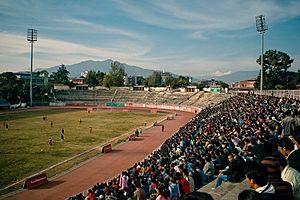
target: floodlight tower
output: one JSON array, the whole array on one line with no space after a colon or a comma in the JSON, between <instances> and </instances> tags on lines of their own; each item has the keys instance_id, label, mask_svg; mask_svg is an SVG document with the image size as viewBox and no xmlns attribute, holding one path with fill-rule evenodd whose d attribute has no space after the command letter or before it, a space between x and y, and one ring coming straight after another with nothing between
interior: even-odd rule
<instances>
[{"instance_id":1,"label":"floodlight tower","mask_svg":"<svg viewBox=\"0 0 300 200\"><path fill-rule=\"evenodd\" d=\"M31 60L30 77L30 106L34 105L33 104L33 93L32 89L33 85L33 43L37 41L37 30L33 29L27 29L27 42L28 40L31 44Z\"/></svg>"},{"instance_id":2,"label":"floodlight tower","mask_svg":"<svg viewBox=\"0 0 300 200\"><path fill-rule=\"evenodd\" d=\"M260 89L260 93L262 96L263 86L263 62L264 46L264 34L267 29L268 31L265 21L265 17L264 15L260 15L255 17L256 21L256 26L257 30L261 35L261 72Z\"/></svg>"}]
</instances>

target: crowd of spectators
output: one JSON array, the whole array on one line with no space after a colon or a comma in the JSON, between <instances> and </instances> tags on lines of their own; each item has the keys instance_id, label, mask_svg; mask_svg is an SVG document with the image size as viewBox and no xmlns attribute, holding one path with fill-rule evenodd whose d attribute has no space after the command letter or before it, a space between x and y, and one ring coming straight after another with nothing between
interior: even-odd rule
<instances>
[{"instance_id":1,"label":"crowd of spectators","mask_svg":"<svg viewBox=\"0 0 300 200\"><path fill-rule=\"evenodd\" d=\"M144 200L148 199L165 200L174 200L194 196L196 190L212 180L217 174L216 188L221 187L223 181L238 182L245 180L252 190L244 191L239 195L239 199L250 199L250 197L262 199L300 199L300 153L298 149L300 142L300 132L299 101L291 98L281 98L244 94L245 95L234 96L212 107L205 108L177 132L163 143L158 149L130 168L124 171L120 175L105 183L98 183L88 190L88 194L81 194L68 198L74 200L93 199L129 199Z\"/></svg>"}]
</instances>

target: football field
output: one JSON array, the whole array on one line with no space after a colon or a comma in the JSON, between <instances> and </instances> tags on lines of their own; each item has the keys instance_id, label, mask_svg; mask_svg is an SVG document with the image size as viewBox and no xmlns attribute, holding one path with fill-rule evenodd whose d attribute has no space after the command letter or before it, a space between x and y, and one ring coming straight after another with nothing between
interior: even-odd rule
<instances>
[{"instance_id":1,"label":"football field","mask_svg":"<svg viewBox=\"0 0 300 200\"><path fill-rule=\"evenodd\" d=\"M0 170L0 189L6 186L69 158L80 153L104 143L123 134L132 133L135 128L144 126L145 121L150 124L163 118L168 114L164 113L136 112L120 112L108 110L103 110L87 112L85 109L43 109L37 110L17 112L4 112L0 113ZM61 134L63 128L64 130L64 140L61 140ZM54 143L50 146L48 142L51 137ZM67 168L73 167L70 164ZM82 158L81 162L86 159Z\"/></svg>"}]
</instances>

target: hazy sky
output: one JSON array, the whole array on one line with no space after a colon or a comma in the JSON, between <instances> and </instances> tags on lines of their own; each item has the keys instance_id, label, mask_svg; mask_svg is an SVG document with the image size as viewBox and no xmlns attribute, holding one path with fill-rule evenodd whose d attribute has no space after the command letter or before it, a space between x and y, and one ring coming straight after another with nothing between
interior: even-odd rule
<instances>
[{"instance_id":1,"label":"hazy sky","mask_svg":"<svg viewBox=\"0 0 300 200\"><path fill-rule=\"evenodd\" d=\"M34 45L34 68L49 67L61 64L70 65L86 60L100 60L112 59L129 64L151 69L164 70L180 74L197 76L203 74L218 74L244 70L258 70L259 66L255 62L260 53L260 36L255 27L255 15L265 14L266 22L269 29L265 35L265 50L274 49L285 52L294 59L293 70L300 68L300 0L266 0L262 1L254 0L182 0L178 1L156 0L42 0L0 0L0 72L30 70L30 44L26 41L27 28L33 28L38 30L38 40Z\"/></svg>"}]
</instances>

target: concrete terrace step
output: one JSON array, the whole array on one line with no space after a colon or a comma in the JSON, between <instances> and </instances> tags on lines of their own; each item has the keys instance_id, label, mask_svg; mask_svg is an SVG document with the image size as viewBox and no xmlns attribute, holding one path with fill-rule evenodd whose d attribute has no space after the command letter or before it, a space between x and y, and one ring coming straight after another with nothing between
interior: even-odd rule
<instances>
[{"instance_id":1,"label":"concrete terrace step","mask_svg":"<svg viewBox=\"0 0 300 200\"><path fill-rule=\"evenodd\" d=\"M220 199L224 200L231 199L236 199L234 200L238 199L238 197L239 193L246 189L250 189L246 182L244 181L241 183L236 184L236 186L229 192Z\"/></svg>"},{"instance_id":2,"label":"concrete terrace step","mask_svg":"<svg viewBox=\"0 0 300 200\"><path fill-rule=\"evenodd\" d=\"M213 190L212 188L214 188L216 184L216 178L215 180L209 183L198 190L198 191L203 192L209 193L214 199L215 200L235 200L238 198L238 194L242 191L249 188L245 181L245 180L241 183L235 183L227 182L223 182L221 186Z\"/></svg>"}]
</instances>

